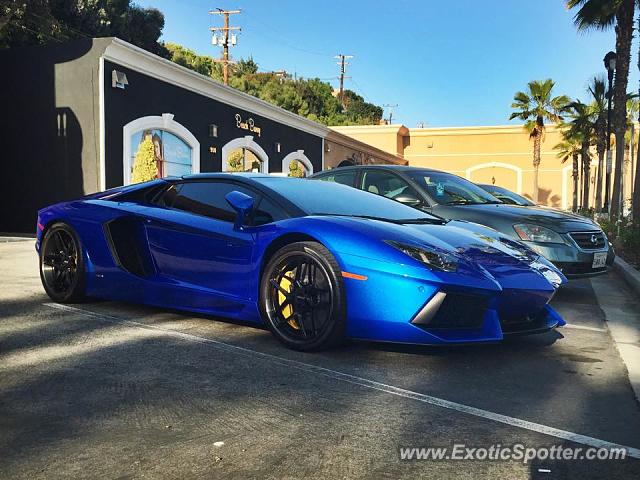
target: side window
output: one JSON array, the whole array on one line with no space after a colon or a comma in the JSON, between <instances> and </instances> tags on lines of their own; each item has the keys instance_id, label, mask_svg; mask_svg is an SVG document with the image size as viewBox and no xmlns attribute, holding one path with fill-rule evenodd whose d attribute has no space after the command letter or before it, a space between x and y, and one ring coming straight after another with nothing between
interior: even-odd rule
<instances>
[{"instance_id":1,"label":"side window","mask_svg":"<svg viewBox=\"0 0 640 480\"><path fill-rule=\"evenodd\" d=\"M220 220L231 222L235 220L236 214L232 207L227 202L225 196L232 191L240 191L257 199L256 193L246 188L236 184L221 182L191 182L182 184L170 206L174 208Z\"/></svg>"},{"instance_id":2,"label":"side window","mask_svg":"<svg viewBox=\"0 0 640 480\"><path fill-rule=\"evenodd\" d=\"M268 199L263 196L253 213L251 225L256 226L262 225L287 218L288 216L284 211Z\"/></svg>"},{"instance_id":3,"label":"side window","mask_svg":"<svg viewBox=\"0 0 640 480\"><path fill-rule=\"evenodd\" d=\"M318 177L317 180L333 182L343 184L349 186L354 186L357 170L349 170L347 171L336 171L321 177Z\"/></svg>"},{"instance_id":4,"label":"side window","mask_svg":"<svg viewBox=\"0 0 640 480\"><path fill-rule=\"evenodd\" d=\"M363 175L361 182L360 189L392 199L394 199L399 196L410 195L420 199L420 197L414 189L405 181L401 178L391 173L378 170L366 170Z\"/></svg>"},{"instance_id":5,"label":"side window","mask_svg":"<svg viewBox=\"0 0 640 480\"><path fill-rule=\"evenodd\" d=\"M165 207L171 207L177 195L177 189L176 185L172 185L168 188L155 199L153 203L160 206Z\"/></svg>"}]
</instances>

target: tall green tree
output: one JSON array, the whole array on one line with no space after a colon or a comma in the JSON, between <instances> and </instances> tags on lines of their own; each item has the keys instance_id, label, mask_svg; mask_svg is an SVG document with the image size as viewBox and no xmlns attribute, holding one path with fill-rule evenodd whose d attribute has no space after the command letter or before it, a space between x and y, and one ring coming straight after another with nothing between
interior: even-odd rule
<instances>
[{"instance_id":1,"label":"tall green tree","mask_svg":"<svg viewBox=\"0 0 640 480\"><path fill-rule=\"evenodd\" d=\"M575 212L578 210L579 183L579 158L582 148L582 138L567 128L562 133L562 141L553 147L558 151L557 155L564 164L568 159L572 159L572 174L573 186L572 207L572 211Z\"/></svg>"},{"instance_id":2,"label":"tall green tree","mask_svg":"<svg viewBox=\"0 0 640 480\"><path fill-rule=\"evenodd\" d=\"M590 107L593 113L594 119L594 140L598 161L598 165L596 181L595 209L600 211L602 207L602 192L604 164L604 160L606 151L607 119L607 102L605 81L603 77L596 76L591 79L588 89L591 98Z\"/></svg>"},{"instance_id":3,"label":"tall green tree","mask_svg":"<svg viewBox=\"0 0 640 480\"><path fill-rule=\"evenodd\" d=\"M546 126L545 121L557 123L562 121L561 113L570 101L567 95L553 96L553 90L555 83L550 79L539 81L532 81L528 83L528 92L519 91L515 95L511 108L515 110L510 116L510 120L517 119L525 121L525 128L533 142L533 166L534 170L533 197L534 202L538 201L539 168L541 161L541 144L544 138Z\"/></svg>"},{"instance_id":4,"label":"tall green tree","mask_svg":"<svg viewBox=\"0 0 640 480\"><path fill-rule=\"evenodd\" d=\"M582 195L581 206L585 209L589 209L590 177L590 166L591 162L590 147L595 137L595 123L594 112L591 106L578 100L569 103L566 108L571 120L568 125L567 137L580 141L580 156L582 169Z\"/></svg>"},{"instance_id":5,"label":"tall green tree","mask_svg":"<svg viewBox=\"0 0 640 480\"><path fill-rule=\"evenodd\" d=\"M623 166L625 150L625 143L624 139L627 126L626 117L626 104L627 88L630 60L630 51L634 27L633 22L636 4L635 0L567 0L567 7L578 10L574 17L574 22L579 29L596 29L605 30L615 26L617 59L613 92L614 109L613 114L613 129L616 140L615 171L610 212L615 217L619 215L618 206L618 199L621 193L621 175Z\"/></svg>"}]
</instances>

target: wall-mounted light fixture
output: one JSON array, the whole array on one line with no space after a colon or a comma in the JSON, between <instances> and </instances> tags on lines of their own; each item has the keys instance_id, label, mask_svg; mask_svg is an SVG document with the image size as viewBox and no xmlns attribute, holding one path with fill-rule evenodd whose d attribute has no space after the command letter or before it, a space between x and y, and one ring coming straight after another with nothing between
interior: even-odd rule
<instances>
[{"instance_id":1,"label":"wall-mounted light fixture","mask_svg":"<svg viewBox=\"0 0 640 480\"><path fill-rule=\"evenodd\" d=\"M325 143L325 152L331 152L331 148L330 143L326 142Z\"/></svg>"},{"instance_id":2,"label":"wall-mounted light fixture","mask_svg":"<svg viewBox=\"0 0 640 480\"><path fill-rule=\"evenodd\" d=\"M217 153L217 148L213 146L212 146L210 147L209 148L209 152L213 154Z\"/></svg>"},{"instance_id":3,"label":"wall-mounted light fixture","mask_svg":"<svg viewBox=\"0 0 640 480\"><path fill-rule=\"evenodd\" d=\"M218 129L217 125L213 124L210 124L209 127L209 137L216 138L218 137Z\"/></svg>"},{"instance_id":4,"label":"wall-mounted light fixture","mask_svg":"<svg viewBox=\"0 0 640 480\"><path fill-rule=\"evenodd\" d=\"M274 147L275 151L278 153L282 152L281 151L281 144L279 142L275 142Z\"/></svg>"},{"instance_id":5,"label":"wall-mounted light fixture","mask_svg":"<svg viewBox=\"0 0 640 480\"><path fill-rule=\"evenodd\" d=\"M114 88L125 89L125 86L129 85L128 80L126 74L123 72L118 71L113 69L112 74L112 87Z\"/></svg>"}]
</instances>

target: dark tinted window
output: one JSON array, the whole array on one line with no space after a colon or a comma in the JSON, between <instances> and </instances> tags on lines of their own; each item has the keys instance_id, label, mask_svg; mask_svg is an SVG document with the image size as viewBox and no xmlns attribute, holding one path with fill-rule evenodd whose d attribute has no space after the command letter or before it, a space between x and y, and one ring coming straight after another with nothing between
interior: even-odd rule
<instances>
[{"instance_id":1,"label":"dark tinted window","mask_svg":"<svg viewBox=\"0 0 640 480\"><path fill-rule=\"evenodd\" d=\"M282 177L263 177L254 179L258 182L271 189L296 205L308 215L319 214L370 216L380 217L394 220L423 218L436 219L438 218L384 197L374 195L349 187L329 182L324 182Z\"/></svg>"},{"instance_id":2,"label":"dark tinted window","mask_svg":"<svg viewBox=\"0 0 640 480\"><path fill-rule=\"evenodd\" d=\"M357 170L337 171L333 171L326 175L318 177L317 180L332 182L346 185L350 186L354 186Z\"/></svg>"},{"instance_id":3,"label":"dark tinted window","mask_svg":"<svg viewBox=\"0 0 640 480\"><path fill-rule=\"evenodd\" d=\"M172 185L164 191L154 202L158 205L166 207L170 207L174 202L177 195L177 190L176 185Z\"/></svg>"},{"instance_id":4,"label":"dark tinted window","mask_svg":"<svg viewBox=\"0 0 640 480\"><path fill-rule=\"evenodd\" d=\"M257 226L266 224L287 218L287 214L280 208L268 199L263 196L258 205L254 210L251 223L252 225Z\"/></svg>"},{"instance_id":5,"label":"dark tinted window","mask_svg":"<svg viewBox=\"0 0 640 480\"><path fill-rule=\"evenodd\" d=\"M190 183L183 183L179 187L172 204L168 206L216 219L231 222L235 221L236 213L226 200L225 196L232 191L239 191L255 198L257 197L256 193L242 186L235 184L220 182L192 182Z\"/></svg>"}]
</instances>

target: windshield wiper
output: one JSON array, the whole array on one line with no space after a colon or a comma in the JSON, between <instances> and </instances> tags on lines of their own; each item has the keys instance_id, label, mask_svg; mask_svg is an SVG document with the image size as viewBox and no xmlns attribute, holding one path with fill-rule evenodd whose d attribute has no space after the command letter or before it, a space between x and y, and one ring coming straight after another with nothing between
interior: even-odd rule
<instances>
[{"instance_id":1,"label":"windshield wiper","mask_svg":"<svg viewBox=\"0 0 640 480\"><path fill-rule=\"evenodd\" d=\"M440 225L445 224L449 221L439 218L424 218L420 218L408 219L397 220L397 223L402 224L438 224Z\"/></svg>"},{"instance_id":2,"label":"windshield wiper","mask_svg":"<svg viewBox=\"0 0 640 480\"><path fill-rule=\"evenodd\" d=\"M504 202L498 201L491 201L481 202L465 200L455 200L446 203L443 205L479 205L496 204L500 204Z\"/></svg>"}]
</instances>

